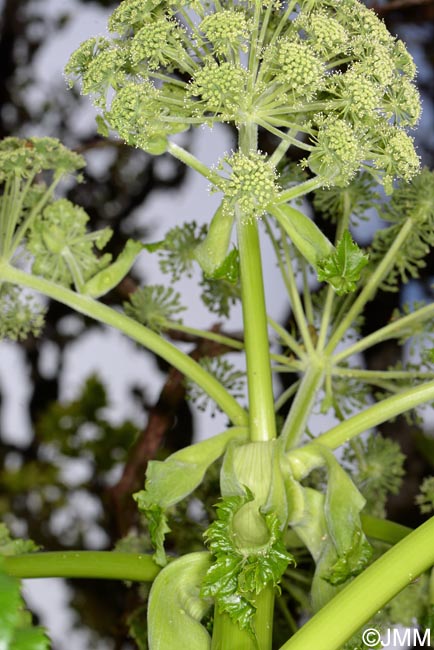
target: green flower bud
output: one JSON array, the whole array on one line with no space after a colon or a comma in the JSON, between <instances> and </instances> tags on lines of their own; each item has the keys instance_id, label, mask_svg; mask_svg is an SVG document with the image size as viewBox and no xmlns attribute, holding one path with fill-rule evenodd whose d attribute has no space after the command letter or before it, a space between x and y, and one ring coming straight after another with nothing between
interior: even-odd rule
<instances>
[{"instance_id":1,"label":"green flower bud","mask_svg":"<svg viewBox=\"0 0 434 650\"><path fill-rule=\"evenodd\" d=\"M345 3L341 8L337 10L337 14L342 17L342 22L347 25L350 30L355 34L363 38L371 44L378 44L388 46L392 45L394 40L383 21L379 19L375 12L369 9L360 2L355 1Z\"/></svg>"},{"instance_id":2,"label":"green flower bud","mask_svg":"<svg viewBox=\"0 0 434 650\"><path fill-rule=\"evenodd\" d=\"M130 33L132 29L135 31L141 28L149 19L150 14L160 5L162 0L123 0L110 17L108 24L109 30L111 32L122 34Z\"/></svg>"},{"instance_id":3,"label":"green flower bud","mask_svg":"<svg viewBox=\"0 0 434 650\"><path fill-rule=\"evenodd\" d=\"M275 78L283 84L285 90L289 91L294 98L311 98L316 92L322 88L324 76L324 67L320 60L315 53L313 48L302 42L295 42L287 38L282 40L278 43L276 54Z\"/></svg>"},{"instance_id":4,"label":"green flower bud","mask_svg":"<svg viewBox=\"0 0 434 650\"><path fill-rule=\"evenodd\" d=\"M212 14L206 16L199 26L202 31L212 45L215 53L220 55L227 54L229 50L246 49L246 42L249 35L249 22L243 11L232 9L223 9L222 11Z\"/></svg>"},{"instance_id":5,"label":"green flower bud","mask_svg":"<svg viewBox=\"0 0 434 650\"><path fill-rule=\"evenodd\" d=\"M293 25L304 32L306 41L319 56L326 58L331 58L348 50L349 36L344 27L335 19L331 17L324 11L319 10L309 14L301 13Z\"/></svg>"},{"instance_id":6,"label":"green flower bud","mask_svg":"<svg viewBox=\"0 0 434 650\"><path fill-rule=\"evenodd\" d=\"M131 63L135 66L145 60L150 70L156 69L161 65L167 65L173 60L179 60L183 55L183 49L176 30L178 25L174 20L170 20L164 17L153 20L147 20L143 27L138 31L131 42L130 49L130 55Z\"/></svg>"},{"instance_id":7,"label":"green flower bud","mask_svg":"<svg viewBox=\"0 0 434 650\"><path fill-rule=\"evenodd\" d=\"M415 63L413 59L406 48L405 44L400 39L394 44L393 51L393 56L396 68L404 74L409 80L413 80L416 75L416 67Z\"/></svg>"},{"instance_id":8,"label":"green flower bud","mask_svg":"<svg viewBox=\"0 0 434 650\"><path fill-rule=\"evenodd\" d=\"M113 48L104 48L91 60L83 77L83 81L82 90L83 94L96 94L102 96L97 105L103 104L103 99L110 88L117 89L126 79L123 69L126 58L126 50L118 46Z\"/></svg>"},{"instance_id":9,"label":"green flower bud","mask_svg":"<svg viewBox=\"0 0 434 650\"><path fill-rule=\"evenodd\" d=\"M244 218L259 217L265 213L268 205L278 197L279 190L276 180L276 171L264 155L259 152L252 152L247 155L238 152L224 159L232 168L232 173L225 187L225 201L227 209L231 209L236 202L239 206Z\"/></svg>"},{"instance_id":10,"label":"green flower bud","mask_svg":"<svg viewBox=\"0 0 434 650\"><path fill-rule=\"evenodd\" d=\"M95 248L100 250L106 245L112 234L111 229L105 228L88 234L86 227L89 217L84 210L65 199L60 199L46 207L41 218L34 222L28 236L27 250L35 257L32 267L32 272L69 287L74 283L77 289L81 290L85 282L96 273L107 266L111 259L111 254L106 254L98 257L95 252Z\"/></svg>"},{"instance_id":11,"label":"green flower bud","mask_svg":"<svg viewBox=\"0 0 434 650\"><path fill-rule=\"evenodd\" d=\"M420 170L420 160L415 150L413 139L400 129L396 127L390 127L383 132L373 149L374 168L381 170L385 173L383 180L384 185L387 192L392 191L392 181L396 178L401 178L409 182Z\"/></svg>"},{"instance_id":12,"label":"green flower bud","mask_svg":"<svg viewBox=\"0 0 434 650\"><path fill-rule=\"evenodd\" d=\"M334 75L330 89L331 94L336 96L336 99L330 101L330 106L332 107L345 118L355 123L371 119L378 109L381 103L380 92L380 86L353 70L351 70L342 75Z\"/></svg>"},{"instance_id":13,"label":"green flower bud","mask_svg":"<svg viewBox=\"0 0 434 650\"><path fill-rule=\"evenodd\" d=\"M110 109L105 116L111 127L128 143L142 148L156 155L164 153L167 147L167 135L185 130L188 126L183 122L181 117L177 120L164 121L165 117L170 115L169 109L165 105L160 92L149 81L144 81L139 84L133 83L124 86L117 94L113 101Z\"/></svg>"},{"instance_id":14,"label":"green flower bud","mask_svg":"<svg viewBox=\"0 0 434 650\"><path fill-rule=\"evenodd\" d=\"M210 61L194 75L193 82L190 87L190 95L193 97L200 97L200 102L204 111L211 113L220 113L223 120L237 120L238 116L242 110L246 93L247 75L247 71L239 65L236 65L228 62L224 62L219 65L212 61Z\"/></svg>"},{"instance_id":15,"label":"green flower bud","mask_svg":"<svg viewBox=\"0 0 434 650\"><path fill-rule=\"evenodd\" d=\"M89 66L98 53L110 47L110 40L103 38L98 37L92 38L84 42L74 51L65 67L65 74L68 79L69 88L73 86L73 79L70 77L84 77L86 74Z\"/></svg>"},{"instance_id":16,"label":"green flower bud","mask_svg":"<svg viewBox=\"0 0 434 650\"><path fill-rule=\"evenodd\" d=\"M308 165L313 172L324 179L324 186L331 185L344 186L350 182L360 168L366 154L362 138L350 124L345 120L328 117L320 127L316 139L317 143L314 150L310 155L307 161Z\"/></svg>"},{"instance_id":17,"label":"green flower bud","mask_svg":"<svg viewBox=\"0 0 434 650\"><path fill-rule=\"evenodd\" d=\"M420 96L416 87L406 78L400 78L390 85L386 92L383 103L387 117L392 119L395 123L401 126L415 126L420 118L421 108Z\"/></svg>"}]
</instances>

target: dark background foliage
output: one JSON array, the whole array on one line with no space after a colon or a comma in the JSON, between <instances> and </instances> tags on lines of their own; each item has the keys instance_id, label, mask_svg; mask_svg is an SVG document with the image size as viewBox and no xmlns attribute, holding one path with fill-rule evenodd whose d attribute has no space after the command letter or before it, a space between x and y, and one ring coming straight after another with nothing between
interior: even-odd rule
<instances>
[{"instance_id":1,"label":"dark background foliage","mask_svg":"<svg viewBox=\"0 0 434 650\"><path fill-rule=\"evenodd\" d=\"M66 353L90 329L101 326L77 315L73 334L62 326L69 313L67 307L51 302L43 334L39 339L29 338L20 346L31 381L31 395L27 407L33 435L24 446L8 442L0 430L0 515L21 535L28 536L48 550L86 548L88 527L95 525L106 532L101 548L113 548L137 523L137 514L130 494L141 487L147 460L189 443L193 435L190 409L185 399L185 388L180 373L161 364L167 378L157 402L149 403L142 388L133 388L134 397L146 416L143 431L130 421L114 425L101 416L108 399L105 388L97 377L90 377L74 402L59 404L59 384ZM158 160L118 142L105 142L96 135L96 131L79 129L75 118L87 102L75 92L66 90L63 78L54 81L45 97L39 98L34 66L41 49L67 26L71 17L67 10L51 15L43 0L4 0L0 8L0 137L11 135L52 135L86 155L104 148L108 162L100 172L92 165L85 171L85 182L68 190L68 198L86 208L94 228L112 227L111 253L117 254L129 236L149 234L147 223L141 223L139 232L125 226L132 211L145 203L156 189L175 192L186 179L183 168L174 162L162 173ZM419 140L419 151L426 165L434 168L434 2L430 0L391 0L375 7L393 33L398 33L423 63L420 70L420 89L423 95L425 115ZM137 647L128 635L128 618L135 612L134 624L140 628L142 617L137 608L140 601L138 591L117 583L72 581L72 605L78 613L78 625L91 629L95 641L104 639L105 647L121 650ZM422 477L432 472L433 454L417 427L401 418L383 427L383 433L398 440L407 456L407 476L401 493L389 503L389 517L408 525L418 524L413 498ZM386 323L402 298L398 293L380 294L370 303L364 328L366 333ZM401 351L392 341L370 352L366 360L369 368L384 368L399 359ZM66 459L83 459L90 468L83 481L69 483L62 477L62 466ZM77 496L91 498L97 505L93 522L80 516L80 509L67 510ZM136 285L132 276L103 299L110 304L120 304ZM434 258L430 255L418 289L430 300ZM41 368L41 356L48 343L57 354L57 367L49 374ZM191 351L196 356L219 354L219 349L205 342L190 339ZM185 526L175 527L174 536L186 548L197 543L197 538L186 533ZM87 4L110 8L119 4L108 0L77 0L75 15ZM66 532L53 525L57 514L71 511ZM10 372L2 359L0 347L0 365L3 382ZM0 394L0 407L4 412L6 396ZM260 145L265 151L269 144L265 139ZM186 512L180 512L180 522L185 521ZM69 647L67 638L58 649ZM152 380L144 378L143 385Z\"/></svg>"}]
</instances>

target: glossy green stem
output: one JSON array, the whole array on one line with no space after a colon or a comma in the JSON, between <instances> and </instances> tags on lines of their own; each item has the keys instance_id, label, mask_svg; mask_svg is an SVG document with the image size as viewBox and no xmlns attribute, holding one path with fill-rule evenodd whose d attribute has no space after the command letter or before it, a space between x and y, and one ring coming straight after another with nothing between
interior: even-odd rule
<instances>
[{"instance_id":1,"label":"glossy green stem","mask_svg":"<svg viewBox=\"0 0 434 650\"><path fill-rule=\"evenodd\" d=\"M216 609L214 620L214 625L211 650L270 650L272 642L273 615L274 607L274 591L272 587L267 587L257 596L255 605L257 609L255 617L254 626L256 634L256 640L245 630L241 630L239 626L231 620L228 614L220 614Z\"/></svg>"},{"instance_id":2,"label":"glossy green stem","mask_svg":"<svg viewBox=\"0 0 434 650\"><path fill-rule=\"evenodd\" d=\"M3 262L0 266L0 278L4 281L30 288L64 304L81 313L107 325L114 327L145 347L161 357L200 386L221 408L228 416L234 425L242 426L247 424L247 413L219 382L190 357L166 340L151 330L136 321L96 300L68 289L43 278L26 273Z\"/></svg>"},{"instance_id":3,"label":"glossy green stem","mask_svg":"<svg viewBox=\"0 0 434 650\"><path fill-rule=\"evenodd\" d=\"M263 281L261 255L257 220L237 213L237 235L239 252L244 334L249 402L249 418L250 436L252 441L267 441L276 437L275 418L267 319ZM257 131L255 125L247 125L240 128L240 149L245 155L256 148Z\"/></svg>"},{"instance_id":4,"label":"glossy green stem","mask_svg":"<svg viewBox=\"0 0 434 650\"><path fill-rule=\"evenodd\" d=\"M279 650L313 650L319 648L323 650L337 650L379 610L401 590L434 564L434 516L386 552L320 610L292 637L282 646Z\"/></svg>"},{"instance_id":5,"label":"glossy green stem","mask_svg":"<svg viewBox=\"0 0 434 650\"><path fill-rule=\"evenodd\" d=\"M135 581L153 581L161 569L154 561L151 555L110 551L66 551L64 552L39 552L13 556L2 557L2 568L10 575L21 579L57 577L68 578L88 578L117 579Z\"/></svg>"}]
</instances>

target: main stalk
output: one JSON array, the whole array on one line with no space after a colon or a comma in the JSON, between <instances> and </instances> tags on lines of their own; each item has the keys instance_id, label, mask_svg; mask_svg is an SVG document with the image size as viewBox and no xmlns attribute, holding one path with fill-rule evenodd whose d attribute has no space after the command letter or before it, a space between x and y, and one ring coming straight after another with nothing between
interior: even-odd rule
<instances>
[{"instance_id":1,"label":"main stalk","mask_svg":"<svg viewBox=\"0 0 434 650\"><path fill-rule=\"evenodd\" d=\"M240 274L249 407L249 433L251 442L265 442L276 438L275 418L267 319L263 281L261 254L257 219L236 212L237 236L240 261ZM256 633L256 642L247 631L243 630L226 615L219 613L216 606L212 644L212 650L271 650L274 602L274 588L268 585L255 599L256 611L254 625ZM240 127L239 148L244 155L257 150L257 126L249 124ZM261 472L252 467L250 473L259 483L262 479ZM250 485L254 494L254 486Z\"/></svg>"}]
</instances>

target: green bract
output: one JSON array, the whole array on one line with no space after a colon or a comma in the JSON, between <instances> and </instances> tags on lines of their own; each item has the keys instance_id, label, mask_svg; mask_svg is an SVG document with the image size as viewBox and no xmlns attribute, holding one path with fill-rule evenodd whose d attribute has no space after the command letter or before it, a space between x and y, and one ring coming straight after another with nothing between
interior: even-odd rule
<instances>
[{"instance_id":1,"label":"green bract","mask_svg":"<svg viewBox=\"0 0 434 650\"><path fill-rule=\"evenodd\" d=\"M271 513L262 518L263 525L261 531L263 535L259 541L258 548L252 552L251 546L247 551L238 541L240 524L237 525L236 518L240 516L240 511L254 499L249 490L246 496L226 497L217 506L217 520L209 527L205 537L211 552L215 557L215 562L211 565L203 582L201 592L204 598L214 598L220 613L226 612L242 629L246 629L252 636L257 635L253 623L256 608L255 601L258 594L267 586L276 587L288 564L295 562L293 556L286 551L280 530L280 523L275 514Z\"/></svg>"},{"instance_id":2,"label":"green bract","mask_svg":"<svg viewBox=\"0 0 434 650\"><path fill-rule=\"evenodd\" d=\"M346 185L362 167L390 189L394 178L410 179L418 170L419 163L412 140L405 135L404 127L416 125L420 112L420 100L413 82L415 67L403 43L392 37L376 14L356 0L304 2L287 6L276 3L257 15L254 3L195 6L188 14L182 2L124 0L108 21L112 39L89 39L73 54L66 70L67 75L81 77L83 92L94 96L107 124L129 143L158 154L166 151L168 135L184 130L192 125L229 121L237 125L258 124L286 142L308 152L307 164L325 186Z\"/></svg>"}]
</instances>

